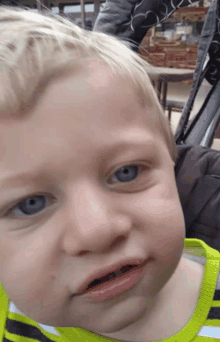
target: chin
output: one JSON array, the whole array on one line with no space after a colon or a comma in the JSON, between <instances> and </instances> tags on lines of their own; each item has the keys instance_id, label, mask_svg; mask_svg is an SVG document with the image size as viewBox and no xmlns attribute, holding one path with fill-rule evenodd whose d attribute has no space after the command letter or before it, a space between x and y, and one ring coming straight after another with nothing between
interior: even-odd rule
<instances>
[{"instance_id":1,"label":"chin","mask_svg":"<svg viewBox=\"0 0 220 342\"><path fill-rule=\"evenodd\" d=\"M98 322L97 332L93 332L104 336L116 339L120 338L119 334L127 332L129 337L129 327L132 332L134 328L132 327L135 323L139 323L145 316L147 312L147 305L146 301L144 301L142 295L141 297L137 297L129 298L125 301L119 303L108 311L108 314L103 316L102 319L99 319Z\"/></svg>"}]
</instances>

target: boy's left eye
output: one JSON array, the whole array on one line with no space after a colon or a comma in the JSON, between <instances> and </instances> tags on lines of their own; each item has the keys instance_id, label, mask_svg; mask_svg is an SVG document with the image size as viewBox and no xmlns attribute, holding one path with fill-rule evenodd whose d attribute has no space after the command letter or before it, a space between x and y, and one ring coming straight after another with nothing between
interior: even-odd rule
<instances>
[{"instance_id":1,"label":"boy's left eye","mask_svg":"<svg viewBox=\"0 0 220 342\"><path fill-rule=\"evenodd\" d=\"M119 183L126 183L134 181L139 175L140 167L140 165L126 165L117 170L110 178L108 181L108 184L113 184L114 182ZM146 168L146 166L143 165L141 166Z\"/></svg>"}]
</instances>

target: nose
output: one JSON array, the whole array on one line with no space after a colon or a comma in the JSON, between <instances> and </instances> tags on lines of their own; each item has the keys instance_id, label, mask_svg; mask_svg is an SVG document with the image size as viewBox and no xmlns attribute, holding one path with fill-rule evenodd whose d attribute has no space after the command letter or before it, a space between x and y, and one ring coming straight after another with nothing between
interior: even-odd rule
<instances>
[{"instance_id":1,"label":"nose","mask_svg":"<svg viewBox=\"0 0 220 342\"><path fill-rule=\"evenodd\" d=\"M74 201L69 201L74 204L68 210L68 221L69 223L67 231L65 235L65 249L67 253L81 255L89 252L100 253L111 249L128 237L132 227L132 221L129 212L129 208L123 210L115 199L115 193L107 190L107 194L103 191L97 190L97 186L91 186L91 184L84 184L79 187L72 197Z\"/></svg>"}]
</instances>

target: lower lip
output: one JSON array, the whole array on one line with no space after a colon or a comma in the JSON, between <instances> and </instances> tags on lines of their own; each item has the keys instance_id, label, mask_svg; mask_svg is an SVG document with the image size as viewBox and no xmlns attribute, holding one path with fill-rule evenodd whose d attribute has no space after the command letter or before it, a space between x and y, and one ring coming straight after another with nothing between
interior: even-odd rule
<instances>
[{"instance_id":1,"label":"lower lip","mask_svg":"<svg viewBox=\"0 0 220 342\"><path fill-rule=\"evenodd\" d=\"M137 283L142 279L145 274L146 270L146 266L147 262L145 262L142 266L135 269L131 271L126 274L116 278L115 279L108 282L109 283L104 283L97 287L88 291L84 294L83 293L82 297L92 301L97 302L109 300L114 298L125 293L134 288Z\"/></svg>"}]
</instances>

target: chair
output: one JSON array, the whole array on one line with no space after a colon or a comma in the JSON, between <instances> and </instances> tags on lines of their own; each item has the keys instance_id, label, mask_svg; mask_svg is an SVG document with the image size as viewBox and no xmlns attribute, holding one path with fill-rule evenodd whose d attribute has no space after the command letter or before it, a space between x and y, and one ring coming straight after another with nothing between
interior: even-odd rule
<instances>
[{"instance_id":1,"label":"chair","mask_svg":"<svg viewBox=\"0 0 220 342\"><path fill-rule=\"evenodd\" d=\"M179 101L175 101L167 100L166 108L168 111L168 118L171 123L171 115L172 111L181 112L182 112L183 108L185 104L185 102Z\"/></svg>"}]
</instances>

